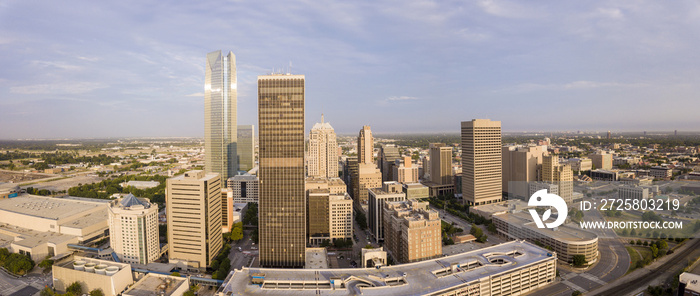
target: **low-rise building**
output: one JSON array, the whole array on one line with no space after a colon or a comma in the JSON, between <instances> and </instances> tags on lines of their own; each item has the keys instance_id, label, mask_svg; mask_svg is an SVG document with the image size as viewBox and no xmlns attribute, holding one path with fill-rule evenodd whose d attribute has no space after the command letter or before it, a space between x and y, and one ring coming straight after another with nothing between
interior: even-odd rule
<instances>
[{"instance_id":1,"label":"low-rise building","mask_svg":"<svg viewBox=\"0 0 700 296\"><path fill-rule=\"evenodd\" d=\"M649 188L640 186L632 185L625 185L618 188L618 198L622 200L640 200L649 198Z\"/></svg>"},{"instance_id":2,"label":"low-rise building","mask_svg":"<svg viewBox=\"0 0 700 296\"><path fill-rule=\"evenodd\" d=\"M126 291L121 295L126 296L151 296L155 295L164 296L181 296L189 290L189 279L185 277L178 277L153 273L149 273L135 283Z\"/></svg>"},{"instance_id":3,"label":"low-rise building","mask_svg":"<svg viewBox=\"0 0 700 296\"><path fill-rule=\"evenodd\" d=\"M700 275L695 274L686 272L682 272L679 277L679 286L677 295L682 296L696 296L700 295Z\"/></svg>"},{"instance_id":4,"label":"low-rise building","mask_svg":"<svg viewBox=\"0 0 700 296\"><path fill-rule=\"evenodd\" d=\"M618 172L616 171L598 169L590 172L590 176L593 180L604 181L618 181L619 177L618 176Z\"/></svg>"},{"instance_id":5,"label":"low-rise building","mask_svg":"<svg viewBox=\"0 0 700 296\"><path fill-rule=\"evenodd\" d=\"M251 175L237 175L227 180L227 186L230 190L229 193L232 197L233 203L247 203L249 202L258 203L259 189L259 180L257 176Z\"/></svg>"},{"instance_id":6,"label":"low-rise building","mask_svg":"<svg viewBox=\"0 0 700 296\"><path fill-rule=\"evenodd\" d=\"M397 182L392 181L390 182L384 182L381 188L371 188L368 190L369 196L367 221L370 232L373 236L376 242L384 241L383 214L384 203L395 201L402 201L406 199L406 194L403 193L401 184Z\"/></svg>"},{"instance_id":7,"label":"low-rise building","mask_svg":"<svg viewBox=\"0 0 700 296\"><path fill-rule=\"evenodd\" d=\"M584 158L576 158L568 159L568 164L570 164L573 171L581 173L581 172L593 170L592 169L593 164L591 159L583 157Z\"/></svg>"},{"instance_id":8,"label":"low-rise building","mask_svg":"<svg viewBox=\"0 0 700 296\"><path fill-rule=\"evenodd\" d=\"M340 269L301 269L291 272L287 269L257 268L244 268L233 271L217 292L217 296L246 295L268 295L275 296L304 295L355 295L372 296L399 295L432 295L437 296L460 295L475 295L486 296L527 294L553 283L556 276L557 254L525 241L512 241L498 245L444 257L437 260L428 260L398 265L364 268Z\"/></svg>"},{"instance_id":9,"label":"low-rise building","mask_svg":"<svg viewBox=\"0 0 700 296\"><path fill-rule=\"evenodd\" d=\"M574 255L584 255L588 263L591 264L597 261L599 257L598 246L598 237L596 234L564 224L554 229L539 229L528 213L520 212L503 214L493 216L493 222L497 229L499 235L511 239L524 239L550 247L558 254L558 258L563 261L572 264Z\"/></svg>"},{"instance_id":10,"label":"low-rise building","mask_svg":"<svg viewBox=\"0 0 700 296\"><path fill-rule=\"evenodd\" d=\"M384 245L387 249L398 262L406 263L424 260L442 256L442 245L441 220L438 215L437 211L430 209L428 202L419 202L416 200L405 200L407 201L385 202L383 210L385 244Z\"/></svg>"},{"instance_id":11,"label":"low-rise building","mask_svg":"<svg viewBox=\"0 0 700 296\"><path fill-rule=\"evenodd\" d=\"M129 264L83 257L75 256L54 264L52 267L54 288L61 293L65 293L67 288L73 283L78 282L82 288L82 293L86 294L93 290L98 289L102 290L105 296L113 296L120 295L127 287L133 283L131 268Z\"/></svg>"},{"instance_id":12,"label":"low-rise building","mask_svg":"<svg viewBox=\"0 0 700 296\"><path fill-rule=\"evenodd\" d=\"M667 179L671 177L672 175L672 169L668 167L662 166L654 166L656 167L651 167L649 171L651 177L661 179Z\"/></svg>"},{"instance_id":13,"label":"low-rise building","mask_svg":"<svg viewBox=\"0 0 700 296\"><path fill-rule=\"evenodd\" d=\"M402 189L405 194L407 199L415 199L428 198L430 192L428 187L420 183L404 183L406 184L402 184Z\"/></svg>"}]
</instances>

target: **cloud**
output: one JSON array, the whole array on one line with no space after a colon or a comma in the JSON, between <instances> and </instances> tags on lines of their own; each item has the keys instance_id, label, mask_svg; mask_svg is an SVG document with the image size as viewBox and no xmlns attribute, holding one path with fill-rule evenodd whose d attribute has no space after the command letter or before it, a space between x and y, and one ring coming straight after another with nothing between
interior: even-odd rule
<instances>
[{"instance_id":1,"label":"cloud","mask_svg":"<svg viewBox=\"0 0 700 296\"><path fill-rule=\"evenodd\" d=\"M26 85L22 86L10 87L10 93L29 95L44 94L44 95L65 94L81 94L90 92L99 89L108 87L109 86L103 83L85 82L75 82L71 83L64 83L42 84Z\"/></svg>"},{"instance_id":2,"label":"cloud","mask_svg":"<svg viewBox=\"0 0 700 296\"><path fill-rule=\"evenodd\" d=\"M190 97L204 97L204 93L200 92L196 93L193 93L185 96Z\"/></svg>"},{"instance_id":3,"label":"cloud","mask_svg":"<svg viewBox=\"0 0 700 296\"><path fill-rule=\"evenodd\" d=\"M548 84L526 83L519 84L515 86L496 90L497 93L503 92L508 93L522 93L542 91L572 91L596 89L596 88L613 87L619 88L623 87L627 88L632 87L641 87L648 86L648 84L642 83L627 83L607 82L585 81L574 81L569 83L557 84Z\"/></svg>"},{"instance_id":4,"label":"cloud","mask_svg":"<svg viewBox=\"0 0 700 296\"><path fill-rule=\"evenodd\" d=\"M48 61L34 60L36 61L31 61L31 64L37 66L44 68L56 68L69 71L75 71L80 70L83 68L82 67L63 62L57 61Z\"/></svg>"},{"instance_id":5,"label":"cloud","mask_svg":"<svg viewBox=\"0 0 700 296\"><path fill-rule=\"evenodd\" d=\"M391 101L404 101L417 100L419 99L415 97L403 96L392 96L394 97L390 97L386 100Z\"/></svg>"}]
</instances>

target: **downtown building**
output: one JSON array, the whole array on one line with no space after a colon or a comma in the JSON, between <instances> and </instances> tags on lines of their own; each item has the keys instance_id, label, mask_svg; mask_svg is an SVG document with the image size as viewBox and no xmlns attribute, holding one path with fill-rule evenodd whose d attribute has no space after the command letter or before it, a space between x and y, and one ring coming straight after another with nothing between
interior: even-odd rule
<instances>
[{"instance_id":1,"label":"downtown building","mask_svg":"<svg viewBox=\"0 0 700 296\"><path fill-rule=\"evenodd\" d=\"M327 178L338 178L338 145L336 139L336 135L333 128L329 123L324 121L323 114L321 117L321 123L316 123L310 131L309 138L308 177Z\"/></svg>"},{"instance_id":2,"label":"downtown building","mask_svg":"<svg viewBox=\"0 0 700 296\"><path fill-rule=\"evenodd\" d=\"M398 181L396 175L396 169L395 171L396 164L395 160L402 159L397 146L393 144L383 144L379 149L377 160L377 164L382 174L382 181Z\"/></svg>"},{"instance_id":3,"label":"downtown building","mask_svg":"<svg viewBox=\"0 0 700 296\"><path fill-rule=\"evenodd\" d=\"M198 271L203 271L210 265L223 246L222 235L222 217L221 192L222 182L218 173L206 173L201 170L193 170L166 180L166 207L168 231L169 259L171 263L175 263L178 267Z\"/></svg>"},{"instance_id":4,"label":"downtown building","mask_svg":"<svg viewBox=\"0 0 700 296\"><path fill-rule=\"evenodd\" d=\"M351 239L353 226L353 201L346 191L346 187L343 181L338 178L325 179L317 178L307 178L306 184L307 196L307 231L309 238L309 244L314 245L319 245L327 240L332 242L338 239Z\"/></svg>"},{"instance_id":5,"label":"downtown building","mask_svg":"<svg viewBox=\"0 0 700 296\"><path fill-rule=\"evenodd\" d=\"M145 198L140 199L129 193L128 195L120 199L111 201L108 210L110 237L110 245L119 258L120 262L141 264L145 265L149 263L154 262L160 257L160 251L158 221L158 208L156 204L152 204Z\"/></svg>"},{"instance_id":6,"label":"downtown building","mask_svg":"<svg viewBox=\"0 0 700 296\"><path fill-rule=\"evenodd\" d=\"M452 169L452 147L447 146L443 143L429 143L429 168L430 181L422 183L430 188L430 195L431 197L454 194L454 179Z\"/></svg>"},{"instance_id":7,"label":"downtown building","mask_svg":"<svg viewBox=\"0 0 700 296\"><path fill-rule=\"evenodd\" d=\"M406 193L403 192L403 187L400 183L393 181L388 182L384 182L381 187L373 188L368 189L368 196L369 194L367 217L368 227L376 242L384 241L384 228L383 224L384 206L386 202L402 201L406 200Z\"/></svg>"},{"instance_id":8,"label":"downtown building","mask_svg":"<svg viewBox=\"0 0 700 296\"><path fill-rule=\"evenodd\" d=\"M389 202L385 202L383 210L384 244L387 250L397 262L406 263L420 261L435 258L442 257L442 240L441 221L437 211L430 209L428 202L419 202L415 200L410 200Z\"/></svg>"},{"instance_id":9,"label":"downtown building","mask_svg":"<svg viewBox=\"0 0 700 296\"><path fill-rule=\"evenodd\" d=\"M474 119L471 121L465 121L461 123L462 156L462 187L463 201L469 205L480 205L493 203L502 201L502 155L501 132L501 122L487 119Z\"/></svg>"},{"instance_id":10,"label":"downtown building","mask_svg":"<svg viewBox=\"0 0 700 296\"><path fill-rule=\"evenodd\" d=\"M305 168L304 164L305 144L304 120L305 100L305 75L274 74L258 76L259 164L259 256L261 266L267 267L304 268L307 235L306 223Z\"/></svg>"},{"instance_id":11,"label":"downtown building","mask_svg":"<svg viewBox=\"0 0 700 296\"><path fill-rule=\"evenodd\" d=\"M363 126L358 135L357 144L357 166L356 173L352 177L352 196L355 203L355 207L359 209L363 209L367 207L368 199L368 189L371 188L381 187L382 181L382 172L378 169L373 161L373 146L374 141L372 135L370 126ZM354 171L354 167L350 169Z\"/></svg>"},{"instance_id":12,"label":"downtown building","mask_svg":"<svg viewBox=\"0 0 700 296\"><path fill-rule=\"evenodd\" d=\"M504 194L508 194L509 198L528 198L532 194L528 192L529 187L528 183L538 181L538 170L541 169L543 157L548 154L546 146L504 146L502 150L502 189Z\"/></svg>"},{"instance_id":13,"label":"downtown building","mask_svg":"<svg viewBox=\"0 0 700 296\"><path fill-rule=\"evenodd\" d=\"M254 125L237 125L237 143L236 147L237 153L238 171L248 171L252 170L255 166L255 132Z\"/></svg>"},{"instance_id":14,"label":"downtown building","mask_svg":"<svg viewBox=\"0 0 700 296\"><path fill-rule=\"evenodd\" d=\"M415 183L419 181L418 173L419 168L413 165L411 157L402 157L395 160L395 163L393 167L393 181L406 184L411 183Z\"/></svg>"},{"instance_id":15,"label":"downtown building","mask_svg":"<svg viewBox=\"0 0 700 296\"><path fill-rule=\"evenodd\" d=\"M259 180L257 176L253 175L239 175L229 178L227 182L228 192L231 196L232 202L235 203L258 203L259 197Z\"/></svg>"},{"instance_id":16,"label":"downtown building","mask_svg":"<svg viewBox=\"0 0 700 296\"><path fill-rule=\"evenodd\" d=\"M237 82L235 55L231 52L224 56L220 50L207 54L206 58L204 100L205 98L205 169L207 173L218 173L223 181L236 175L238 170L237 155Z\"/></svg>"},{"instance_id":17,"label":"downtown building","mask_svg":"<svg viewBox=\"0 0 700 296\"><path fill-rule=\"evenodd\" d=\"M560 164L558 156L545 156L542 158L541 177L540 181L552 184L556 184L558 188L558 194L569 206L573 201L573 173L569 164ZM534 192L530 192L531 196Z\"/></svg>"}]
</instances>

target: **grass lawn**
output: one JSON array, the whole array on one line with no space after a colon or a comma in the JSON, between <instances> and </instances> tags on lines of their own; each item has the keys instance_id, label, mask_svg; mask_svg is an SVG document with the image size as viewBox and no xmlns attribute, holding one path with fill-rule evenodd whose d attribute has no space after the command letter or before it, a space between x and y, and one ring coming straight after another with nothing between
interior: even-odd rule
<instances>
[{"instance_id":1,"label":"grass lawn","mask_svg":"<svg viewBox=\"0 0 700 296\"><path fill-rule=\"evenodd\" d=\"M629 254L631 259L631 263L627 272L628 273L632 272L636 267L638 261L641 260L640 256L638 253L633 247L627 246L626 248Z\"/></svg>"}]
</instances>

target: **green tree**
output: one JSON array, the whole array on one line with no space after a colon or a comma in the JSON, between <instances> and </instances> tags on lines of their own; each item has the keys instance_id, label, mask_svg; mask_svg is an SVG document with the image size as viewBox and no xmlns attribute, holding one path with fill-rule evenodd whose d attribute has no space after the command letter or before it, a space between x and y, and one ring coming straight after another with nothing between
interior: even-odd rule
<instances>
[{"instance_id":1,"label":"green tree","mask_svg":"<svg viewBox=\"0 0 700 296\"><path fill-rule=\"evenodd\" d=\"M497 233L497 229L494 223L490 223L487 228L488 231L493 234Z\"/></svg>"},{"instance_id":2,"label":"green tree","mask_svg":"<svg viewBox=\"0 0 700 296\"><path fill-rule=\"evenodd\" d=\"M40 291L40 296L53 296L55 295L51 288L47 287L46 287Z\"/></svg>"},{"instance_id":3,"label":"green tree","mask_svg":"<svg viewBox=\"0 0 700 296\"><path fill-rule=\"evenodd\" d=\"M105 295L101 289L97 288L98 289L92 289L94 290L90 291L89 296L105 296Z\"/></svg>"},{"instance_id":4,"label":"green tree","mask_svg":"<svg viewBox=\"0 0 700 296\"><path fill-rule=\"evenodd\" d=\"M582 295L582 292L581 292L577 290L575 291L573 291L571 295L574 296L578 296Z\"/></svg>"},{"instance_id":5,"label":"green tree","mask_svg":"<svg viewBox=\"0 0 700 296\"><path fill-rule=\"evenodd\" d=\"M238 222L234 224L230 234L230 239L234 241L238 241L242 239L243 237L243 224L242 222Z\"/></svg>"},{"instance_id":6,"label":"green tree","mask_svg":"<svg viewBox=\"0 0 700 296\"><path fill-rule=\"evenodd\" d=\"M472 224L472 226L470 232L474 237L478 238L482 236L483 235L483 231L475 224Z\"/></svg>"},{"instance_id":7,"label":"green tree","mask_svg":"<svg viewBox=\"0 0 700 296\"><path fill-rule=\"evenodd\" d=\"M81 295L82 293L82 285L78 282L77 281L71 284L70 284L66 290L67 293L71 293L74 295Z\"/></svg>"},{"instance_id":8,"label":"green tree","mask_svg":"<svg viewBox=\"0 0 700 296\"><path fill-rule=\"evenodd\" d=\"M579 267L585 266L587 263L587 259L586 261L585 255L574 255L573 258L573 262L574 266Z\"/></svg>"},{"instance_id":9,"label":"green tree","mask_svg":"<svg viewBox=\"0 0 700 296\"><path fill-rule=\"evenodd\" d=\"M355 211L355 219L359 226L360 226L361 230L365 230L367 227L367 222L365 214L361 212L357 211Z\"/></svg>"},{"instance_id":10,"label":"green tree","mask_svg":"<svg viewBox=\"0 0 700 296\"><path fill-rule=\"evenodd\" d=\"M171 276L180 277L181 276L179 272L174 272L170 274Z\"/></svg>"}]
</instances>

